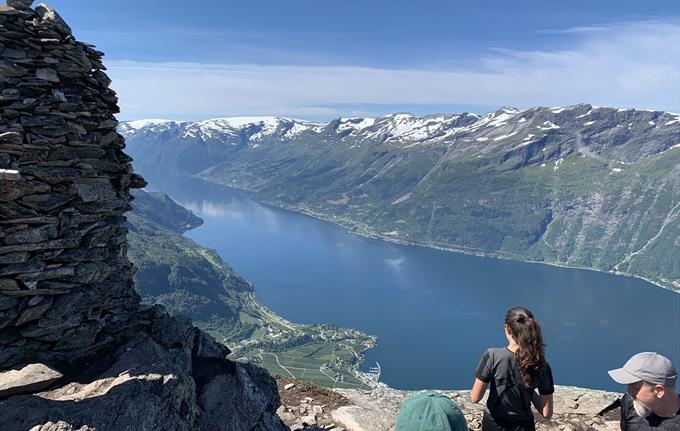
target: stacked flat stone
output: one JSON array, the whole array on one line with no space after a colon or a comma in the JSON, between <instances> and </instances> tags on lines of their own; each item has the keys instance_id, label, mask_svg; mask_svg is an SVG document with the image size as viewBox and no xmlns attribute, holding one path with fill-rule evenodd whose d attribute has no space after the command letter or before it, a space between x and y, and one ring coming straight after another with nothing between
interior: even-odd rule
<instances>
[{"instance_id":1,"label":"stacked flat stone","mask_svg":"<svg viewBox=\"0 0 680 431\"><path fill-rule=\"evenodd\" d=\"M75 40L68 26L51 7L42 4L32 9L30 0L10 0L0 7L0 169L7 174L0 177L0 370L24 363L42 361L74 361L114 341L118 335L129 329L140 302L132 282L133 268L126 256L126 233L124 213L131 207L129 189L143 187L145 180L133 173L129 157L123 153L124 140L116 131L117 96L109 87L111 81L103 71L102 54L92 46Z\"/></svg>"},{"instance_id":2,"label":"stacked flat stone","mask_svg":"<svg viewBox=\"0 0 680 431\"><path fill-rule=\"evenodd\" d=\"M275 414L280 402L274 379L262 368L228 360L229 349L195 327L185 318L170 316L160 304L140 310L133 284L133 268L126 256L127 246L124 212L130 209L130 189L144 186L144 180L133 173L129 157L123 153L124 140L116 131L117 99L101 62L102 53L74 39L68 26L51 7L42 4L31 10L32 0L11 0L0 8L0 405L0 431L94 430L139 431L244 430L283 431L288 429Z\"/></svg>"}]
</instances>

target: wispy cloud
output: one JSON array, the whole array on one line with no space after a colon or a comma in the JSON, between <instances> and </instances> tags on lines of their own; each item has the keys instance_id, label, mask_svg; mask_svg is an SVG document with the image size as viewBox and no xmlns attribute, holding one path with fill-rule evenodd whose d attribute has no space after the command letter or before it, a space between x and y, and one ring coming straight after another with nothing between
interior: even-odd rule
<instances>
[{"instance_id":1,"label":"wispy cloud","mask_svg":"<svg viewBox=\"0 0 680 431\"><path fill-rule=\"evenodd\" d=\"M537 105L554 106L583 102L606 106L631 107L680 111L680 43L680 26L666 22L637 22L567 30L579 35L569 48L552 51L518 51L497 49L454 68L398 69L352 66L268 65L241 65L182 63L145 63L125 61L108 62L108 67L121 101L122 118L160 117L177 118L192 118L250 114L319 117L342 115L373 105L389 106L466 105L529 107Z\"/></svg>"}]
</instances>

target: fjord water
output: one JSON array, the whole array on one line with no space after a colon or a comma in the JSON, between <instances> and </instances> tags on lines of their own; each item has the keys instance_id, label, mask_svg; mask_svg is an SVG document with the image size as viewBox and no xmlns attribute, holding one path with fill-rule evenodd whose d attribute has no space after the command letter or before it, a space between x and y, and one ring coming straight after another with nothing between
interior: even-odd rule
<instances>
[{"instance_id":1,"label":"fjord water","mask_svg":"<svg viewBox=\"0 0 680 431\"><path fill-rule=\"evenodd\" d=\"M624 390L608 378L607 370L621 366L631 355L640 351L657 351L669 357L675 364L680 365L680 295L638 279L596 272L459 254L421 247L400 245L357 236L334 224L257 203L244 192L219 187L190 178L147 176L151 189L164 191L180 204L192 210L205 221L204 225L185 234L202 245L216 249L224 260L255 285L255 293L263 303L288 320L300 323L329 323L358 329L379 337L378 346L365 354L368 366L378 361L382 368L382 381L399 389L464 389L471 385L478 360L486 348L506 345L501 322L508 307L522 304L532 310L543 326L547 354L557 384L613 390Z\"/></svg>"}]
</instances>

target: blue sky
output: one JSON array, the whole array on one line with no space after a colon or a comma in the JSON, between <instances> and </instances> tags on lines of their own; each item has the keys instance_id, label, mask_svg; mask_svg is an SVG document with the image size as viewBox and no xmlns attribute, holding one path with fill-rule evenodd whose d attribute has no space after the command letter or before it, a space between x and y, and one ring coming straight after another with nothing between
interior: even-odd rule
<instances>
[{"instance_id":1,"label":"blue sky","mask_svg":"<svg viewBox=\"0 0 680 431\"><path fill-rule=\"evenodd\" d=\"M120 94L121 119L149 118L194 119L241 115L276 115L323 120L340 116L372 116L401 110L420 114L461 111L486 112L504 106L558 106L583 102L596 105L680 111L680 1L580 1L558 2L534 1L347 1L273 0L179 2L175 0L115 1L54 0L49 3L69 22L77 38L94 44L106 53L105 60L116 91Z\"/></svg>"}]
</instances>

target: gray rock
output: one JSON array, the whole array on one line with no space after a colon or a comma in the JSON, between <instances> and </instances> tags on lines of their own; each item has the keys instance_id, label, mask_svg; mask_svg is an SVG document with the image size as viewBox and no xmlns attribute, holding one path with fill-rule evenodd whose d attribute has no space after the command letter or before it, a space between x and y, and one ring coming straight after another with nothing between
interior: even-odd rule
<instances>
[{"instance_id":1,"label":"gray rock","mask_svg":"<svg viewBox=\"0 0 680 431\"><path fill-rule=\"evenodd\" d=\"M272 403L278 400L275 385L263 391L262 378L272 379L263 370L247 366L243 366L224 360L230 371L216 375L200 386L184 371L190 366L190 355L184 349L165 349L146 334L138 334L134 339L119 348L113 357L109 368L90 380L69 383L36 396L18 396L7 399L3 405L3 413L0 417L0 428L4 431L24 430L36 424L47 424L56 415L66 424L86 425L99 431L157 430L180 431L197 429L230 430L256 429L264 431L282 431L287 429L276 416ZM197 390L202 400L195 400ZM115 415L104 414L115 410Z\"/></svg>"},{"instance_id":2,"label":"gray rock","mask_svg":"<svg viewBox=\"0 0 680 431\"><path fill-rule=\"evenodd\" d=\"M0 180L9 181L18 181L21 179L21 175L20 171L12 169L0 169Z\"/></svg>"},{"instance_id":3,"label":"gray rock","mask_svg":"<svg viewBox=\"0 0 680 431\"><path fill-rule=\"evenodd\" d=\"M24 50L15 49L11 48L5 48L2 52L2 57L13 59L24 59L28 56Z\"/></svg>"},{"instance_id":4,"label":"gray rock","mask_svg":"<svg viewBox=\"0 0 680 431\"><path fill-rule=\"evenodd\" d=\"M103 178L83 178L85 179L80 179L74 182L78 194L84 202L89 202L104 201L112 199L116 197L116 193L109 179Z\"/></svg>"},{"instance_id":5,"label":"gray rock","mask_svg":"<svg viewBox=\"0 0 680 431\"><path fill-rule=\"evenodd\" d=\"M24 252L19 252L17 253L12 253L0 255L0 264L21 263L25 262L29 259L30 255Z\"/></svg>"},{"instance_id":6,"label":"gray rock","mask_svg":"<svg viewBox=\"0 0 680 431\"><path fill-rule=\"evenodd\" d=\"M7 327L15 320L19 313L18 308L15 307L4 310L6 311L0 311L0 329ZM0 351L0 356L5 353L8 349L6 348ZM9 357L12 357L11 353Z\"/></svg>"},{"instance_id":7,"label":"gray rock","mask_svg":"<svg viewBox=\"0 0 680 431\"><path fill-rule=\"evenodd\" d=\"M227 357L231 352L228 347L218 342L210 335L202 331L195 329L196 334L194 343L193 356L197 358L218 358L222 359Z\"/></svg>"},{"instance_id":8,"label":"gray rock","mask_svg":"<svg viewBox=\"0 0 680 431\"><path fill-rule=\"evenodd\" d=\"M68 101L66 97L62 91L60 90L55 89L52 93L55 100L66 103Z\"/></svg>"},{"instance_id":9,"label":"gray rock","mask_svg":"<svg viewBox=\"0 0 680 431\"><path fill-rule=\"evenodd\" d=\"M119 349L110 368L93 379L78 383L70 383L39 396L23 396L10 398L3 404L3 414L0 418L0 428L6 431L27 429L36 424L45 423L56 417L69 424L86 425L99 431L112 430L152 430L161 429L189 431L196 412L193 408L194 384L191 378L179 370L175 364L178 358L163 349L142 333ZM9 419L21 411L18 421ZM105 414L116 411L115 415Z\"/></svg>"},{"instance_id":10,"label":"gray rock","mask_svg":"<svg viewBox=\"0 0 680 431\"><path fill-rule=\"evenodd\" d=\"M58 76L56 71L53 69L45 68L41 68L36 70L36 77L39 79L51 82L60 82L60 80Z\"/></svg>"},{"instance_id":11,"label":"gray rock","mask_svg":"<svg viewBox=\"0 0 680 431\"><path fill-rule=\"evenodd\" d=\"M21 10L26 10L30 9L34 1L35 0L7 0L7 5L13 8Z\"/></svg>"},{"instance_id":12,"label":"gray rock","mask_svg":"<svg viewBox=\"0 0 680 431\"><path fill-rule=\"evenodd\" d=\"M96 431L96 429L87 426L83 426L79 428L76 428L70 424L63 421L54 422L50 421L45 424L41 425L37 425L28 431Z\"/></svg>"},{"instance_id":13,"label":"gray rock","mask_svg":"<svg viewBox=\"0 0 680 431\"><path fill-rule=\"evenodd\" d=\"M0 133L0 145L3 144L7 143L17 145L22 145L23 139L22 140L22 135L16 132L3 132L5 133Z\"/></svg>"},{"instance_id":14,"label":"gray rock","mask_svg":"<svg viewBox=\"0 0 680 431\"><path fill-rule=\"evenodd\" d=\"M130 189L145 187L146 181L132 171L131 158L122 152L124 140L116 131L117 100L101 62L102 53L72 38L71 29L50 6L42 4L30 12L31 1L10 0L9 7L1 5L2 37L0 44L0 80L7 85L0 90L4 108L0 120L0 281L0 370L30 362L59 363L77 371L77 381L65 381L58 388L34 394L55 380L28 375L15 384L14 371L0 375L0 386L5 382L0 429L47 431L165 430L180 431L197 429L278 431L287 429L275 413L280 401L275 382L263 369L226 360L230 350L193 326L188 318L172 318L162 306L139 311L140 298L133 287L133 267L127 258L125 212L130 209Z\"/></svg>"},{"instance_id":15,"label":"gray rock","mask_svg":"<svg viewBox=\"0 0 680 431\"><path fill-rule=\"evenodd\" d=\"M40 193L47 193L51 190L48 185L34 182L29 182L20 179L19 181L0 181L0 202L7 202L15 200L29 194Z\"/></svg>"},{"instance_id":16,"label":"gray rock","mask_svg":"<svg viewBox=\"0 0 680 431\"><path fill-rule=\"evenodd\" d=\"M43 364L30 364L18 370L11 370L0 373L0 398L5 398L19 394L33 393L49 387L53 383L62 378L62 374Z\"/></svg>"},{"instance_id":17,"label":"gray rock","mask_svg":"<svg viewBox=\"0 0 680 431\"><path fill-rule=\"evenodd\" d=\"M0 268L0 275L4 276L25 273L32 273L44 270L46 263L37 261L28 262L1 266Z\"/></svg>"},{"instance_id":18,"label":"gray rock","mask_svg":"<svg viewBox=\"0 0 680 431\"><path fill-rule=\"evenodd\" d=\"M5 295L0 294L0 311L6 310L11 308L15 306L19 303L19 300L15 298L11 297L3 296Z\"/></svg>"},{"instance_id":19,"label":"gray rock","mask_svg":"<svg viewBox=\"0 0 680 431\"><path fill-rule=\"evenodd\" d=\"M27 74L28 70L9 61L0 60L0 74L1 74L7 77L21 77Z\"/></svg>"},{"instance_id":20,"label":"gray rock","mask_svg":"<svg viewBox=\"0 0 680 431\"><path fill-rule=\"evenodd\" d=\"M199 416L196 423L198 429L208 429L215 430L232 429L236 430L257 429L264 431L286 430L287 428L276 414L276 409L280 403L279 396L272 378L265 370L248 364L239 364L232 374L226 373L219 374L198 388L197 402L202 412L208 413ZM229 418L229 424L225 424L224 418ZM259 428L254 428L259 423Z\"/></svg>"},{"instance_id":21,"label":"gray rock","mask_svg":"<svg viewBox=\"0 0 680 431\"><path fill-rule=\"evenodd\" d=\"M40 24L44 26L55 30L66 36L71 34L72 30L57 12L50 6L44 3L42 3L36 6L35 10L38 15L40 19Z\"/></svg>"},{"instance_id":22,"label":"gray rock","mask_svg":"<svg viewBox=\"0 0 680 431\"><path fill-rule=\"evenodd\" d=\"M20 326L26 323L37 320L41 317L48 311L52 304L52 300L49 299L36 306L32 306L26 309L21 315L17 321L13 326ZM33 297L29 300L29 304L33 300L41 297Z\"/></svg>"},{"instance_id":23,"label":"gray rock","mask_svg":"<svg viewBox=\"0 0 680 431\"><path fill-rule=\"evenodd\" d=\"M367 393L365 391L349 389L335 389L354 404L336 409L331 412L333 420L344 425L349 429L360 431L390 431L394 429L398 412L404 399L418 392L416 391L403 391L385 387L378 387ZM556 431L569 426L573 429L593 429L599 431L616 431L619 424L615 421L607 421L595 415L621 395L614 393L567 386L556 386L554 397L554 415L551 421L539 421L536 429ZM456 391L457 396L452 398L464 414L470 429L481 429L481 421L485 406L485 398L479 403L471 403L468 391ZM453 393L444 390L443 394L451 397ZM574 411L573 404L578 399L578 408Z\"/></svg>"},{"instance_id":24,"label":"gray rock","mask_svg":"<svg viewBox=\"0 0 680 431\"><path fill-rule=\"evenodd\" d=\"M56 225L47 225L45 226L33 227L10 234L5 237L5 244L10 245L44 242L49 240L56 239L58 233Z\"/></svg>"},{"instance_id":25,"label":"gray rock","mask_svg":"<svg viewBox=\"0 0 680 431\"><path fill-rule=\"evenodd\" d=\"M35 296L37 297L33 297L27 302L27 306L32 307L39 304L44 298L40 296Z\"/></svg>"},{"instance_id":26,"label":"gray rock","mask_svg":"<svg viewBox=\"0 0 680 431\"><path fill-rule=\"evenodd\" d=\"M308 416L303 416L301 419L302 424L308 426L313 426L317 424L317 421L315 416L313 415L306 415Z\"/></svg>"}]
</instances>

